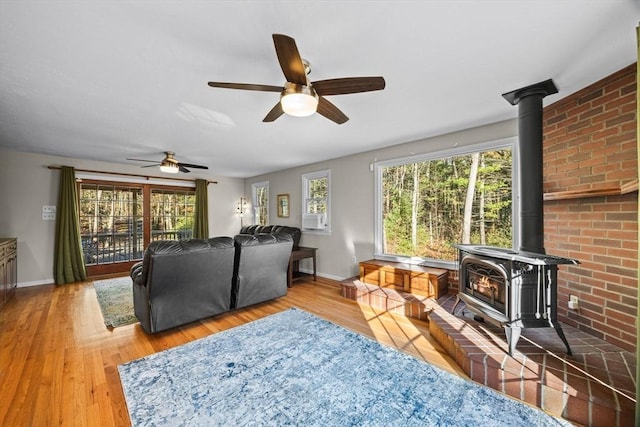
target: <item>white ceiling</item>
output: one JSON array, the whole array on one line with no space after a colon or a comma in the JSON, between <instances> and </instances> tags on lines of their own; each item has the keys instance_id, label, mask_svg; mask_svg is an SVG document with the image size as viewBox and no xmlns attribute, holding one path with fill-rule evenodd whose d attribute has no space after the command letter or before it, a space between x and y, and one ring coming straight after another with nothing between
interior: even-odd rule
<instances>
[{"instance_id":1,"label":"white ceiling","mask_svg":"<svg viewBox=\"0 0 640 427\"><path fill-rule=\"evenodd\" d=\"M1 0L0 5L0 148L128 164L127 157L161 159L165 150L174 150L180 162L208 164L212 176L247 177L516 117L518 109L508 104L500 94L553 77L561 93L545 98L545 105L564 97L636 61L635 28L640 17L639 0L365 1L66 1ZM295 38L302 57L312 62L311 80L358 76L384 76L387 85L384 91L327 97L351 119L339 126L317 114L307 118L283 116L271 124L261 121L278 100L278 93L209 88L206 82L215 81L282 85L285 80L275 55L271 33L283 33Z\"/></svg>"}]
</instances>

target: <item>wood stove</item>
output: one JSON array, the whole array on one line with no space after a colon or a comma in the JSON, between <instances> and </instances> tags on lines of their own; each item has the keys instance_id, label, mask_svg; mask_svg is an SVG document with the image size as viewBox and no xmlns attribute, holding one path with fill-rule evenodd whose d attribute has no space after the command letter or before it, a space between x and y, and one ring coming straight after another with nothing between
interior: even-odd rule
<instances>
[{"instance_id":1,"label":"wood stove","mask_svg":"<svg viewBox=\"0 0 640 427\"><path fill-rule=\"evenodd\" d=\"M542 98L559 92L551 79L502 94L511 105L518 105L518 125L519 133L517 151L519 177L516 181L519 189L517 201L519 216L518 228L514 230L520 250L474 245L455 245L459 250L459 269L460 287L454 310L460 301L464 301L468 309L478 316L504 327L511 356L516 347L522 328L554 327L570 355L571 351L557 318L557 267L562 264L578 264L578 261L545 254L544 243L542 148Z\"/></svg>"},{"instance_id":2,"label":"wood stove","mask_svg":"<svg viewBox=\"0 0 640 427\"><path fill-rule=\"evenodd\" d=\"M459 251L459 278L460 288L452 312L454 312L459 302L463 301L468 309L477 316L504 328L507 340L509 355L513 354L523 328L553 327L567 348L567 354L571 355L571 350L567 340L557 319L557 266L563 264L578 264L576 260L546 255L488 246L470 245L455 245Z\"/></svg>"}]
</instances>

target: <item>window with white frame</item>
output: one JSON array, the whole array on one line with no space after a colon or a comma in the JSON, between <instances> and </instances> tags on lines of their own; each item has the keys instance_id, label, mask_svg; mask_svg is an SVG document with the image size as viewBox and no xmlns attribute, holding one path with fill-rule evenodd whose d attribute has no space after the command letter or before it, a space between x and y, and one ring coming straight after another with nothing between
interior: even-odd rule
<instances>
[{"instance_id":1,"label":"window with white frame","mask_svg":"<svg viewBox=\"0 0 640 427\"><path fill-rule=\"evenodd\" d=\"M252 184L252 195L253 217L253 224L260 225L267 225L269 221L269 214L268 210L269 200L269 181L265 181Z\"/></svg>"},{"instance_id":2,"label":"window with white frame","mask_svg":"<svg viewBox=\"0 0 640 427\"><path fill-rule=\"evenodd\" d=\"M303 203L302 210L302 229L307 232L326 234L330 233L330 190L330 170L324 170L302 174L302 199Z\"/></svg>"},{"instance_id":3,"label":"window with white frame","mask_svg":"<svg viewBox=\"0 0 640 427\"><path fill-rule=\"evenodd\" d=\"M515 146L513 139L507 139L432 153L390 160L376 163L375 188L375 242L376 258L403 261L412 260L428 265L445 267L455 262L457 252L453 244L460 243L512 247L517 236L513 236L514 220L517 216L516 196Z\"/></svg>"}]
</instances>

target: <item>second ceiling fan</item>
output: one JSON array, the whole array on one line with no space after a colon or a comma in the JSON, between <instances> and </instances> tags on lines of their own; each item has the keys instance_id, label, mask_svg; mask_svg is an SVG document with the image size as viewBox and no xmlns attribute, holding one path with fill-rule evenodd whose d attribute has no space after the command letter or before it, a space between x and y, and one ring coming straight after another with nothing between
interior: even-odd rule
<instances>
[{"instance_id":1,"label":"second ceiling fan","mask_svg":"<svg viewBox=\"0 0 640 427\"><path fill-rule=\"evenodd\" d=\"M349 119L343 112L325 98L325 96L347 94L381 90L385 88L385 81L383 77L356 77L331 79L312 82L308 80L311 65L301 58L294 39L282 34L273 34L273 39L277 56L282 70L287 81L284 86L277 86L257 84L214 82L207 82L212 87L272 92L281 92L280 100L264 118L262 122L272 122L285 113L290 115L302 117L311 115L316 112L338 124L343 124Z\"/></svg>"},{"instance_id":2,"label":"second ceiling fan","mask_svg":"<svg viewBox=\"0 0 640 427\"><path fill-rule=\"evenodd\" d=\"M126 160L145 162L154 163L150 165L142 166L140 167L145 168L159 166L162 172L171 173L176 173L180 172L185 173L190 173L190 170L186 168L208 169L208 167L202 165L192 164L180 162L175 158L175 153L171 151L165 151L165 158L159 161L155 160L140 159L128 158Z\"/></svg>"}]
</instances>

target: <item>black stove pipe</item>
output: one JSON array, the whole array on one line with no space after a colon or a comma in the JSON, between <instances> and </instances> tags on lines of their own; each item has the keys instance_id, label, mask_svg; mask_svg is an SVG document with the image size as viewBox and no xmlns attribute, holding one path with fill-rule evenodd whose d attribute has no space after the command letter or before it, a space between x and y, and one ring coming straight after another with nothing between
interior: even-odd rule
<instances>
[{"instance_id":1,"label":"black stove pipe","mask_svg":"<svg viewBox=\"0 0 640 427\"><path fill-rule=\"evenodd\" d=\"M509 92L502 95L505 99L513 105L518 105L518 126L519 130L518 145L519 161L518 165L519 173L519 207L520 217L518 233L520 245L519 250L541 254L545 254L544 241L543 180L543 109L542 100L545 96L559 92L550 78L549 80L538 83Z\"/></svg>"}]
</instances>

